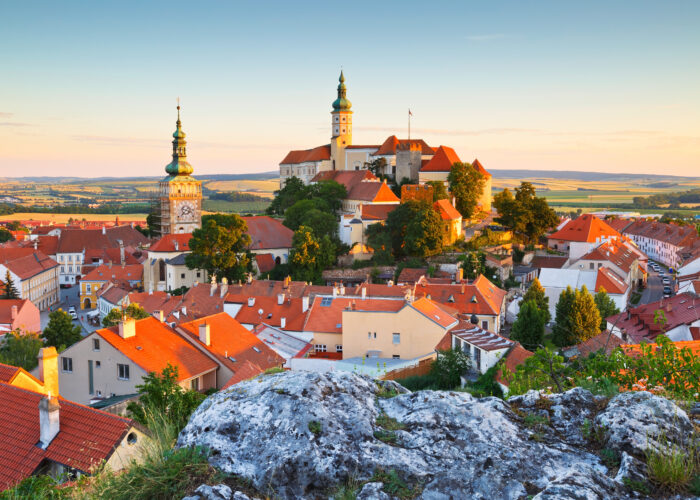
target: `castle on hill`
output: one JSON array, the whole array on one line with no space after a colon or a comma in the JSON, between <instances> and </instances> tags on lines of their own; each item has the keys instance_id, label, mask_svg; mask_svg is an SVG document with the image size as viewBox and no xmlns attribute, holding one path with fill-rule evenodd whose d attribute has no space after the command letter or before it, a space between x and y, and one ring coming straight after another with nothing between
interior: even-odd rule
<instances>
[{"instance_id":1,"label":"castle on hill","mask_svg":"<svg viewBox=\"0 0 700 500\"><path fill-rule=\"evenodd\" d=\"M352 121L353 117L352 104L348 99L344 76L341 70L337 92L337 99L332 103L331 120L331 140L328 144L305 150L291 150L280 163L280 182L282 187L290 177L296 176L306 184L320 180L319 172L336 171L353 171L366 170L369 164L381 158L387 160L382 174L400 181L406 177L415 183L423 184L429 181L441 181L447 185L447 178L454 163L461 161L453 148L441 145L436 148L431 147L423 139L398 139L394 134L378 145L354 145L352 141ZM479 203L480 209L487 212L491 211L491 175L476 158L471 164L484 175L486 180L483 192Z\"/></svg>"}]
</instances>

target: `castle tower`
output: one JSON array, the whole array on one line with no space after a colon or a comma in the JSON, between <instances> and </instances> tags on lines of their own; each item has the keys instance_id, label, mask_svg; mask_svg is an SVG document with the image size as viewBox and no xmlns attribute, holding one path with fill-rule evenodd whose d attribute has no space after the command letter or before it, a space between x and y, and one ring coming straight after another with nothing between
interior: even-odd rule
<instances>
[{"instance_id":1,"label":"castle tower","mask_svg":"<svg viewBox=\"0 0 700 500\"><path fill-rule=\"evenodd\" d=\"M418 182L419 178L419 173L422 163L422 146L416 141L411 141L398 144L396 150L396 173L395 178L397 183L401 181L405 178L409 179L413 182Z\"/></svg>"},{"instance_id":2,"label":"castle tower","mask_svg":"<svg viewBox=\"0 0 700 500\"><path fill-rule=\"evenodd\" d=\"M192 177L193 168L188 162L186 156L186 147L185 134L181 129L180 108L178 104L177 109L178 115L176 125L176 130L174 134L172 160L165 168L167 176L159 182L160 235L176 233L190 233L201 226L201 203L202 197L201 182Z\"/></svg>"},{"instance_id":3,"label":"castle tower","mask_svg":"<svg viewBox=\"0 0 700 500\"><path fill-rule=\"evenodd\" d=\"M332 103L333 111L331 112L332 120L331 157L333 163L332 170L345 170L345 148L352 144L352 118L351 103L346 97L347 90L345 84L345 78L341 69L337 91L338 98Z\"/></svg>"}]
</instances>

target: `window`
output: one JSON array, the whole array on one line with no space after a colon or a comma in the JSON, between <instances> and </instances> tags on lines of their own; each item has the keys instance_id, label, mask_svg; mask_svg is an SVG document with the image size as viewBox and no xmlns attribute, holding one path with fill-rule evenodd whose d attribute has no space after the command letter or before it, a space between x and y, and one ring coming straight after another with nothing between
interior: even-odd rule
<instances>
[{"instance_id":1,"label":"window","mask_svg":"<svg viewBox=\"0 0 700 500\"><path fill-rule=\"evenodd\" d=\"M400 344L400 333L393 333L393 341L392 339L393 344Z\"/></svg>"},{"instance_id":2,"label":"window","mask_svg":"<svg viewBox=\"0 0 700 500\"><path fill-rule=\"evenodd\" d=\"M595 263L591 262L589 265L589 267L591 270L595 268Z\"/></svg>"},{"instance_id":3,"label":"window","mask_svg":"<svg viewBox=\"0 0 700 500\"><path fill-rule=\"evenodd\" d=\"M101 366L101 361L95 361L95 364L96 368L100 368Z\"/></svg>"},{"instance_id":4,"label":"window","mask_svg":"<svg viewBox=\"0 0 700 500\"><path fill-rule=\"evenodd\" d=\"M199 389L199 378L195 378L190 381L190 386L191 390L198 391Z\"/></svg>"},{"instance_id":5,"label":"window","mask_svg":"<svg viewBox=\"0 0 700 500\"><path fill-rule=\"evenodd\" d=\"M118 379L123 380L129 380L129 365L127 364L119 364L117 365L118 369Z\"/></svg>"},{"instance_id":6,"label":"window","mask_svg":"<svg viewBox=\"0 0 700 500\"><path fill-rule=\"evenodd\" d=\"M481 371L481 350L475 347L474 348L474 358L477 369L477 370Z\"/></svg>"},{"instance_id":7,"label":"window","mask_svg":"<svg viewBox=\"0 0 700 500\"><path fill-rule=\"evenodd\" d=\"M372 333L370 332L368 332L368 339L371 339L372 337Z\"/></svg>"},{"instance_id":8,"label":"window","mask_svg":"<svg viewBox=\"0 0 700 500\"><path fill-rule=\"evenodd\" d=\"M66 373L72 373L73 369L72 358L66 357L62 357L62 371Z\"/></svg>"},{"instance_id":9,"label":"window","mask_svg":"<svg viewBox=\"0 0 700 500\"><path fill-rule=\"evenodd\" d=\"M98 339L93 339L93 351L100 351L100 340Z\"/></svg>"},{"instance_id":10,"label":"window","mask_svg":"<svg viewBox=\"0 0 700 500\"><path fill-rule=\"evenodd\" d=\"M341 353L343 352L343 346L341 345L336 345L335 348L336 352Z\"/></svg>"},{"instance_id":11,"label":"window","mask_svg":"<svg viewBox=\"0 0 700 500\"><path fill-rule=\"evenodd\" d=\"M487 320L483 320L482 323L482 329L487 330L488 330L489 326L489 324Z\"/></svg>"},{"instance_id":12,"label":"window","mask_svg":"<svg viewBox=\"0 0 700 500\"><path fill-rule=\"evenodd\" d=\"M314 346L315 351L318 352L327 352L327 347L326 345L316 344Z\"/></svg>"},{"instance_id":13,"label":"window","mask_svg":"<svg viewBox=\"0 0 700 500\"><path fill-rule=\"evenodd\" d=\"M196 274L196 277L199 278L201 277L201 272L198 271Z\"/></svg>"},{"instance_id":14,"label":"window","mask_svg":"<svg viewBox=\"0 0 700 500\"><path fill-rule=\"evenodd\" d=\"M392 354L392 359L401 359L400 356L401 355L394 354L393 356Z\"/></svg>"},{"instance_id":15,"label":"window","mask_svg":"<svg viewBox=\"0 0 700 500\"><path fill-rule=\"evenodd\" d=\"M181 279L184 279L185 277L185 273L181 273Z\"/></svg>"}]
</instances>

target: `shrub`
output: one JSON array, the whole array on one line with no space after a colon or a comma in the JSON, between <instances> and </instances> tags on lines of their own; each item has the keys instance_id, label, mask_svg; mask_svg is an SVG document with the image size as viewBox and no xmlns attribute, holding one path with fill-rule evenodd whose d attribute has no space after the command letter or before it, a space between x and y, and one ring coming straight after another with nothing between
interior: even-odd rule
<instances>
[{"instance_id":1,"label":"shrub","mask_svg":"<svg viewBox=\"0 0 700 500\"><path fill-rule=\"evenodd\" d=\"M408 389L412 391L417 391L431 389L437 389L434 379L429 375L416 375L401 379L397 379L396 382Z\"/></svg>"},{"instance_id":2,"label":"shrub","mask_svg":"<svg viewBox=\"0 0 700 500\"><path fill-rule=\"evenodd\" d=\"M460 385L460 377L469 369L470 365L469 356L460 349L449 349L447 350L438 351L436 360L432 363L430 374L435 381L436 385L441 389L453 389Z\"/></svg>"},{"instance_id":3,"label":"shrub","mask_svg":"<svg viewBox=\"0 0 700 500\"><path fill-rule=\"evenodd\" d=\"M377 416L376 424L384 429L392 431L397 430L403 430L406 426L395 419L383 413L378 417Z\"/></svg>"},{"instance_id":4,"label":"shrub","mask_svg":"<svg viewBox=\"0 0 700 500\"><path fill-rule=\"evenodd\" d=\"M396 471L392 469L388 471L384 471L383 469L377 469L370 480L371 482L383 482L383 490L390 495L403 499L407 499L415 497L419 492L411 488L405 481L401 479Z\"/></svg>"},{"instance_id":5,"label":"shrub","mask_svg":"<svg viewBox=\"0 0 700 500\"><path fill-rule=\"evenodd\" d=\"M668 492L681 492L690 487L697 487L697 476L700 472L700 450L697 435L692 436L690 441L686 446L670 442L664 434L658 437L659 448L649 446L646 453L647 465L647 471L650 479L662 490Z\"/></svg>"},{"instance_id":6,"label":"shrub","mask_svg":"<svg viewBox=\"0 0 700 500\"><path fill-rule=\"evenodd\" d=\"M601 462L609 468L619 467L621 460L619 453L615 449L605 448L600 451Z\"/></svg>"},{"instance_id":7,"label":"shrub","mask_svg":"<svg viewBox=\"0 0 700 500\"><path fill-rule=\"evenodd\" d=\"M322 426L320 422L314 420L309 422L308 425L309 430L315 435L320 435L322 431Z\"/></svg>"}]
</instances>

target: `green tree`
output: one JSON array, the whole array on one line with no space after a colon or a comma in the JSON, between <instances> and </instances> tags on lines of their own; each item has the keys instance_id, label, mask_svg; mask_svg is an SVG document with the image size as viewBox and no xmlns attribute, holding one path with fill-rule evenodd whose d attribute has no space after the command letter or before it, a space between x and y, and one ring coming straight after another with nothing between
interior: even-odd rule
<instances>
[{"instance_id":1,"label":"green tree","mask_svg":"<svg viewBox=\"0 0 700 500\"><path fill-rule=\"evenodd\" d=\"M34 370L38 363L37 356L41 347L43 346L43 342L36 333L22 332L16 330L6 334L0 347L0 362L14 366L21 367L28 371Z\"/></svg>"},{"instance_id":2,"label":"green tree","mask_svg":"<svg viewBox=\"0 0 700 500\"><path fill-rule=\"evenodd\" d=\"M78 325L74 324L70 315L59 308L49 314L49 321L40 336L44 339L47 346L54 346L60 351L83 339L81 334L82 328Z\"/></svg>"},{"instance_id":3,"label":"green tree","mask_svg":"<svg viewBox=\"0 0 700 500\"><path fill-rule=\"evenodd\" d=\"M465 374L470 366L470 359L468 355L460 349L449 349L447 350L441 350L437 352L437 357L431 366L430 375L440 389L451 390L461 385L461 375Z\"/></svg>"},{"instance_id":4,"label":"green tree","mask_svg":"<svg viewBox=\"0 0 700 500\"><path fill-rule=\"evenodd\" d=\"M556 345L561 347L579 344L600 333L601 317L592 295L588 291L584 285L581 290L573 290L569 287L561 295L556 308L556 316L553 331L553 339Z\"/></svg>"},{"instance_id":5,"label":"green tree","mask_svg":"<svg viewBox=\"0 0 700 500\"><path fill-rule=\"evenodd\" d=\"M442 251L443 231L442 220L429 203L413 200L401 204L389 213L386 224L391 237L393 254L397 257L410 256L423 257L438 254Z\"/></svg>"},{"instance_id":6,"label":"green tree","mask_svg":"<svg viewBox=\"0 0 700 500\"><path fill-rule=\"evenodd\" d=\"M495 195L493 204L500 216L494 220L518 233L523 234L532 241L536 241L550 228L555 226L560 221L556 214L548 205L545 198L537 197L535 187L530 182L522 182L520 187L515 189L515 196L507 189Z\"/></svg>"},{"instance_id":7,"label":"green tree","mask_svg":"<svg viewBox=\"0 0 700 500\"><path fill-rule=\"evenodd\" d=\"M427 181L426 184L433 187L433 202L443 199L449 199L449 195L444 183L441 181L432 180L434 181Z\"/></svg>"},{"instance_id":8,"label":"green tree","mask_svg":"<svg viewBox=\"0 0 700 500\"><path fill-rule=\"evenodd\" d=\"M127 409L133 419L145 426L148 422L149 415L162 415L175 425L179 432L186 425L191 414L201 403L205 399L204 395L192 390L186 390L178 385L179 368L168 363L160 375L153 371L143 378L143 384L135 386L140 395L139 401L128 403Z\"/></svg>"},{"instance_id":9,"label":"green tree","mask_svg":"<svg viewBox=\"0 0 700 500\"><path fill-rule=\"evenodd\" d=\"M513 323L511 337L521 343L527 350L534 350L543 343L545 324L543 315L535 300L532 299L524 302L520 308L516 321Z\"/></svg>"},{"instance_id":10,"label":"green tree","mask_svg":"<svg viewBox=\"0 0 700 500\"><path fill-rule=\"evenodd\" d=\"M324 201L329 208L334 212L340 210L342 204L342 200L347 197L347 190L344 185L332 180L328 180L324 181L320 181L313 185L308 187L310 197L319 199Z\"/></svg>"},{"instance_id":11,"label":"green tree","mask_svg":"<svg viewBox=\"0 0 700 500\"><path fill-rule=\"evenodd\" d=\"M294 233L290 255L292 278L296 280L315 282L320 282L322 271L332 265L335 259L335 246L331 240L327 235L320 238L315 235L312 229L305 226L301 226Z\"/></svg>"},{"instance_id":12,"label":"green tree","mask_svg":"<svg viewBox=\"0 0 700 500\"><path fill-rule=\"evenodd\" d=\"M452 166L448 176L449 188L456 200L456 208L464 218L471 218L474 214L476 210L478 202L482 195L485 183L485 179L484 175L468 163L456 162Z\"/></svg>"},{"instance_id":13,"label":"green tree","mask_svg":"<svg viewBox=\"0 0 700 500\"><path fill-rule=\"evenodd\" d=\"M539 390L549 388L561 393L566 389L567 377L567 368L564 362L564 358L556 354L549 349L543 348L536 350L534 355L526 359L525 362L517 366L515 372L508 373L506 368L504 368L504 378L509 381L509 396L523 394L532 389Z\"/></svg>"},{"instance_id":14,"label":"green tree","mask_svg":"<svg viewBox=\"0 0 700 500\"><path fill-rule=\"evenodd\" d=\"M0 228L0 243L4 243L9 241L13 241L15 239L11 232L4 228Z\"/></svg>"},{"instance_id":15,"label":"green tree","mask_svg":"<svg viewBox=\"0 0 700 500\"><path fill-rule=\"evenodd\" d=\"M307 194L307 189L302 180L295 176L291 176L285 183L284 187L275 192L275 196L267 210L268 215L284 215L286 209L290 207L300 200L305 198Z\"/></svg>"},{"instance_id":16,"label":"green tree","mask_svg":"<svg viewBox=\"0 0 700 500\"><path fill-rule=\"evenodd\" d=\"M538 279L539 278L535 278L525 294L519 304L521 305L529 300L533 300L542 314L545 324L551 320L551 314L549 310L549 298L545 295L545 291Z\"/></svg>"},{"instance_id":17,"label":"green tree","mask_svg":"<svg viewBox=\"0 0 700 500\"><path fill-rule=\"evenodd\" d=\"M607 318L620 312L612 298L608 295L605 289L601 287L598 293L594 296L594 301L598 309L601 318L600 327L601 331L607 329Z\"/></svg>"},{"instance_id":18,"label":"green tree","mask_svg":"<svg viewBox=\"0 0 700 500\"><path fill-rule=\"evenodd\" d=\"M297 202L286 210L285 214L284 225L291 229L292 231L296 231L302 224L303 220L307 213L313 210L317 210L330 215L330 208L326 202L319 198L314 198L310 199L304 199Z\"/></svg>"},{"instance_id":19,"label":"green tree","mask_svg":"<svg viewBox=\"0 0 700 500\"><path fill-rule=\"evenodd\" d=\"M235 214L216 214L202 217L202 228L194 229L189 245L192 252L185 256L185 263L189 269L204 269L210 277L215 275L220 279L225 277L231 282L244 279L246 274L252 271L252 256L248 249L251 244L251 239L247 232L247 225L241 217Z\"/></svg>"},{"instance_id":20,"label":"green tree","mask_svg":"<svg viewBox=\"0 0 700 500\"><path fill-rule=\"evenodd\" d=\"M136 320L148 318L151 315L142 307L136 303L132 303L127 306L123 312L117 308L113 308L103 319L101 324L105 327L117 326L124 316Z\"/></svg>"},{"instance_id":21,"label":"green tree","mask_svg":"<svg viewBox=\"0 0 700 500\"><path fill-rule=\"evenodd\" d=\"M373 262L378 265L392 265L395 261L392 252L392 240L387 226L381 223L377 223L369 226L366 231L366 239L367 245L374 251L372 258Z\"/></svg>"},{"instance_id":22,"label":"green tree","mask_svg":"<svg viewBox=\"0 0 700 500\"><path fill-rule=\"evenodd\" d=\"M387 163L386 159L384 157L380 157L375 159L371 162L365 162L365 167L373 174L378 177L383 174L386 167Z\"/></svg>"},{"instance_id":23,"label":"green tree","mask_svg":"<svg viewBox=\"0 0 700 500\"><path fill-rule=\"evenodd\" d=\"M4 292L2 299L16 299L20 298L19 293L12 278L9 268L6 272L5 279L3 283Z\"/></svg>"},{"instance_id":24,"label":"green tree","mask_svg":"<svg viewBox=\"0 0 700 500\"><path fill-rule=\"evenodd\" d=\"M311 209L302 216L301 225L312 228L315 235L322 236L328 235L334 241L338 239L338 222L336 217L331 213L316 209Z\"/></svg>"},{"instance_id":25,"label":"green tree","mask_svg":"<svg viewBox=\"0 0 700 500\"><path fill-rule=\"evenodd\" d=\"M484 274L485 269L484 262L484 255L473 251L463 254L460 258L465 277L468 279L476 279L479 275Z\"/></svg>"},{"instance_id":26,"label":"green tree","mask_svg":"<svg viewBox=\"0 0 700 500\"><path fill-rule=\"evenodd\" d=\"M553 341L556 345L561 347L571 345L571 335L570 316L572 312L573 304L575 297L575 293L569 285L560 295L555 308L555 321L552 333Z\"/></svg>"}]
</instances>

